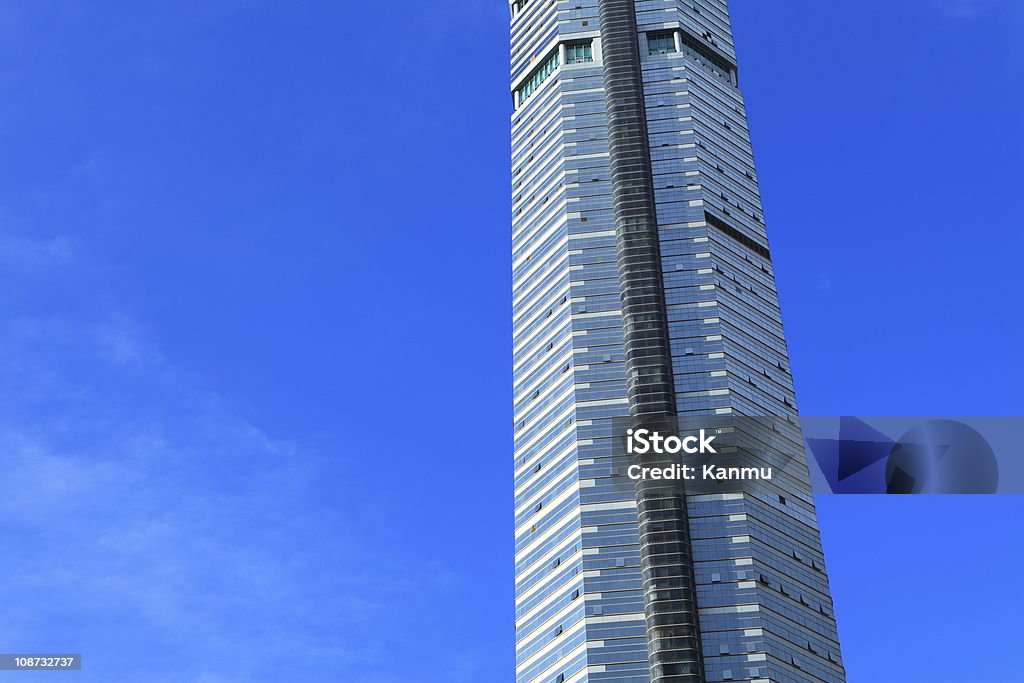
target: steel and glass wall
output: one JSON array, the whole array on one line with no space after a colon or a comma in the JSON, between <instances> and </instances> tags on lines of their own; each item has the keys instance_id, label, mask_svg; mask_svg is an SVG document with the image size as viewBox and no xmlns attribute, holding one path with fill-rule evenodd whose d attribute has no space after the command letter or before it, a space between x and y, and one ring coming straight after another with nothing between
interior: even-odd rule
<instances>
[{"instance_id":1,"label":"steel and glass wall","mask_svg":"<svg viewBox=\"0 0 1024 683\"><path fill-rule=\"evenodd\" d=\"M613 482L612 423L646 411L676 410L681 416L777 416L784 427L778 437L799 447L795 402L725 2L718 0L517 0L512 3L512 158L517 682L843 681L844 677L806 468L801 462L749 493L687 493L671 519L686 526L685 553L673 553L670 585L655 582L657 554L639 524L652 505ZM656 320L652 333L637 336L639 320ZM647 286L655 272L662 287L652 300Z\"/></svg>"}]
</instances>

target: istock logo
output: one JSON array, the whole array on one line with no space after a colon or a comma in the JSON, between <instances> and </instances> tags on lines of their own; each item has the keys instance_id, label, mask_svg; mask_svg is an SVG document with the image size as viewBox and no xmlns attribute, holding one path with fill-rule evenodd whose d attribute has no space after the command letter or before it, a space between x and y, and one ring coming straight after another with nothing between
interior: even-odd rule
<instances>
[{"instance_id":1,"label":"istock logo","mask_svg":"<svg viewBox=\"0 0 1024 683\"><path fill-rule=\"evenodd\" d=\"M663 436L657 431L641 428L641 429L627 429L627 453L642 455L650 453L661 454L677 454L681 453L694 454L713 454L718 453L712 445L715 435L707 435L705 429L700 429L698 434L681 437L675 435Z\"/></svg>"}]
</instances>

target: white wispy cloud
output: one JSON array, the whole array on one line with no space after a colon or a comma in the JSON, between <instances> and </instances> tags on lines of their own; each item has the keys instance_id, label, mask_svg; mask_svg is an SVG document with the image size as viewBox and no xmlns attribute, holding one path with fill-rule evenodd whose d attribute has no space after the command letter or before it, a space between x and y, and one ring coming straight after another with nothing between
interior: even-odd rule
<instances>
[{"instance_id":1,"label":"white wispy cloud","mask_svg":"<svg viewBox=\"0 0 1024 683\"><path fill-rule=\"evenodd\" d=\"M958 20L973 20L990 11L996 9L1008 1L1006 0L943 0L939 6L944 16L951 19Z\"/></svg>"},{"instance_id":2,"label":"white wispy cloud","mask_svg":"<svg viewBox=\"0 0 1024 683\"><path fill-rule=\"evenodd\" d=\"M816 276L815 281L815 292L818 297L823 297L827 295L831 289L832 285L832 276L830 271L819 271Z\"/></svg>"},{"instance_id":3,"label":"white wispy cloud","mask_svg":"<svg viewBox=\"0 0 1024 683\"><path fill-rule=\"evenodd\" d=\"M232 681L343 680L354 671L373 677L376 662L386 661L386 640L365 637L400 610L402 601L424 587L424 579L409 577L394 559L360 541L360 531L347 523L345 461L300 441L273 439L249 421L231 401L204 386L201 379L170 362L133 318L113 309L81 316L30 314L0 310L0 541L6 549L0 580L0 600L4 605L0 642L9 650L82 652L86 667L81 680L219 683ZM0 264L0 277L17 287L26 285L25 258L35 258L34 279L45 264L56 274L75 267L73 254L58 241L7 237L0 244L15 245L20 255Z\"/></svg>"},{"instance_id":4,"label":"white wispy cloud","mask_svg":"<svg viewBox=\"0 0 1024 683\"><path fill-rule=\"evenodd\" d=\"M71 258L73 251L73 246L71 241L68 237L59 235L48 239L38 240L9 233L0 232L0 268L10 271L33 271L43 268L49 268L55 265L67 262Z\"/></svg>"}]
</instances>

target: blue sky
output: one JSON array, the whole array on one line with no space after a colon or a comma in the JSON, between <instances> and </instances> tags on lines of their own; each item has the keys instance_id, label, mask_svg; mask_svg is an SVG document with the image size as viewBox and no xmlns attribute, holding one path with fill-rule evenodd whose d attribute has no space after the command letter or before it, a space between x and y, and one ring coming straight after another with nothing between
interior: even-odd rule
<instances>
[{"instance_id":1,"label":"blue sky","mask_svg":"<svg viewBox=\"0 0 1024 683\"><path fill-rule=\"evenodd\" d=\"M368 683L512 680L512 629L507 14L501 2L176 1L10 0L0 7L0 537L0 651L82 651L87 668L75 680L213 683L293 680ZM1018 414L1024 327L1020 319L1024 134L1024 4L1016 0L863 0L857 3L733 1L741 68L801 409L808 414ZM846 662L852 681L1008 680L1020 674L1005 655L1019 646L1024 598L1006 584L1020 561L1020 499L829 497L818 501Z\"/></svg>"}]
</instances>

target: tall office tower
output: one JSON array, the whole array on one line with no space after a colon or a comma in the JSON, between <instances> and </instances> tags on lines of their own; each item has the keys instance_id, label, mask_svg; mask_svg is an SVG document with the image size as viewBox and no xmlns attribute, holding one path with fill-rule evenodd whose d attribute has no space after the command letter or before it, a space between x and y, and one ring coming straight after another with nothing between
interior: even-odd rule
<instances>
[{"instance_id":1,"label":"tall office tower","mask_svg":"<svg viewBox=\"0 0 1024 683\"><path fill-rule=\"evenodd\" d=\"M517 683L624 682L657 683L841 681L845 680L805 460L785 461L785 453L803 453L794 396L725 0L512 0L511 23L515 492ZM652 492L617 486L613 439L616 424L677 414L684 418L741 420L746 416L772 416L776 449L760 456L778 469L774 479L729 492L674 488Z\"/></svg>"}]
</instances>

